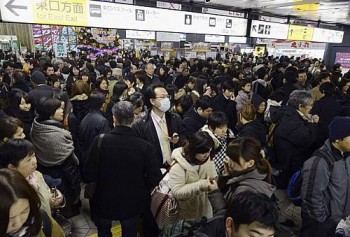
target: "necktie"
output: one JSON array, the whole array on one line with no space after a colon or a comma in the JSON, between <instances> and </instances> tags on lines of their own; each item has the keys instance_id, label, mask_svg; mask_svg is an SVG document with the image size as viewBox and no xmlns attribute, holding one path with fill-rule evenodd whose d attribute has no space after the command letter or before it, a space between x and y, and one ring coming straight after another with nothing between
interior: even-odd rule
<instances>
[{"instance_id":1,"label":"necktie","mask_svg":"<svg viewBox=\"0 0 350 237\"><path fill-rule=\"evenodd\" d=\"M159 124L163 134L163 138L161 142L162 142L163 152L163 160L164 160L169 164L171 164L171 150L170 143L168 139L169 136L168 133L167 125L165 119L161 119Z\"/></svg>"}]
</instances>

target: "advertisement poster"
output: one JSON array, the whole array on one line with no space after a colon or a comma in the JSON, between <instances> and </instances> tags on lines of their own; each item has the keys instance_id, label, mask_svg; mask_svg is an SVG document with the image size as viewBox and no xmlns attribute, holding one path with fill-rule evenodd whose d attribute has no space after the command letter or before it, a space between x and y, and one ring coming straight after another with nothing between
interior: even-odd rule
<instances>
[{"instance_id":1,"label":"advertisement poster","mask_svg":"<svg viewBox=\"0 0 350 237\"><path fill-rule=\"evenodd\" d=\"M349 53L343 52L337 52L336 55L335 63L340 63L342 65L343 69L343 73L349 70L350 70L350 53L348 52Z\"/></svg>"}]
</instances>

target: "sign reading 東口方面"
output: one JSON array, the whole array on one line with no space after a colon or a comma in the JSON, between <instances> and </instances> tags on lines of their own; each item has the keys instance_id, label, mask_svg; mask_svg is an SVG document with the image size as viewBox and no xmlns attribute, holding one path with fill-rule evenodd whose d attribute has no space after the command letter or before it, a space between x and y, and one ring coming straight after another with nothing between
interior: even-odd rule
<instances>
[{"instance_id":1,"label":"sign reading \u6771\u53e3\u65b9\u9762","mask_svg":"<svg viewBox=\"0 0 350 237\"><path fill-rule=\"evenodd\" d=\"M247 24L247 19L231 17L181 11L122 4L115 3L84 0L76 0L72 1L64 0L1 0L0 6L2 21L7 22L15 22L41 24L49 24L111 28L153 31L176 32L204 34L230 35L235 36L246 36Z\"/></svg>"}]
</instances>

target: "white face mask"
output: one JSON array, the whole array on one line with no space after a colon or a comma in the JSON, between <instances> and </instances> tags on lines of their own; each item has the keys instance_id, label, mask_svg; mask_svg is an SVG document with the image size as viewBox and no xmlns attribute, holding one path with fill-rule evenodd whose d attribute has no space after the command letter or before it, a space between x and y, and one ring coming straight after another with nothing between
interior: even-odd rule
<instances>
[{"instance_id":1,"label":"white face mask","mask_svg":"<svg viewBox=\"0 0 350 237\"><path fill-rule=\"evenodd\" d=\"M160 110L164 112L167 112L170 108L171 105L170 100L169 98L164 98L160 101L161 105L159 107Z\"/></svg>"}]
</instances>

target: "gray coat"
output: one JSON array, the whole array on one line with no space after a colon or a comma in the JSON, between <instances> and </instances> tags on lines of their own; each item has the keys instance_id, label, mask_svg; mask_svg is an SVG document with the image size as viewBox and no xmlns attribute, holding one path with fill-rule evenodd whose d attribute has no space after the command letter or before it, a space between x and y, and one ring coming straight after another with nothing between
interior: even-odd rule
<instances>
[{"instance_id":1,"label":"gray coat","mask_svg":"<svg viewBox=\"0 0 350 237\"><path fill-rule=\"evenodd\" d=\"M328 139L321 148L319 148L331 155L334 159L334 164L330 166L326 160L327 158L320 159L319 157L313 156L305 162L302 171L302 185L301 189L302 207L302 212L319 222L323 222L327 220L338 222L343 218L350 214L350 171L348 167L350 167L350 160L348 154L341 154L338 150L331 146L330 141Z\"/></svg>"},{"instance_id":2,"label":"gray coat","mask_svg":"<svg viewBox=\"0 0 350 237\"><path fill-rule=\"evenodd\" d=\"M242 192L248 191L256 193L261 193L271 198L276 188L271 184L263 180L268 176L265 174L260 174L255 168L254 170L238 176L230 178L226 183L225 180L225 176L220 176L218 182L221 187L225 186L228 187L228 190L220 189L225 192L225 198L228 202L232 199L238 194Z\"/></svg>"}]
</instances>

